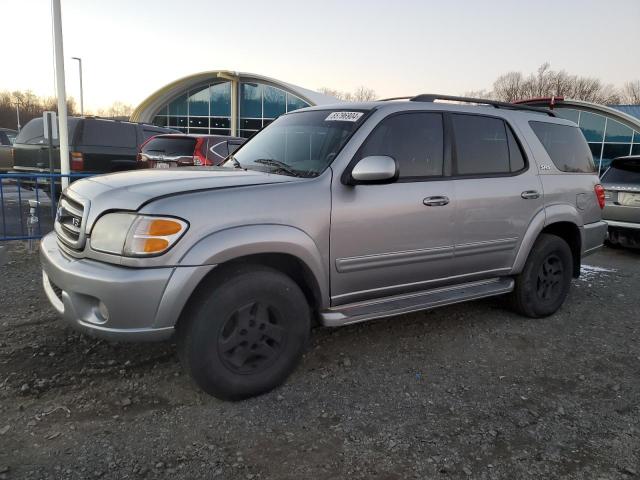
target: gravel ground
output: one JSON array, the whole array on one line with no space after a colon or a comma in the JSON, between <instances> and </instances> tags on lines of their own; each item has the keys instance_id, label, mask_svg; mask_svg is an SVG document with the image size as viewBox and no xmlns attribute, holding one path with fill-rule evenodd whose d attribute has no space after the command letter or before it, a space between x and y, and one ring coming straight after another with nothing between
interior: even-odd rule
<instances>
[{"instance_id":1,"label":"gravel ground","mask_svg":"<svg viewBox=\"0 0 640 480\"><path fill-rule=\"evenodd\" d=\"M317 329L303 363L283 387L261 397L237 403L222 402L198 392L182 372L172 344L111 344L78 335L57 318L42 294L38 258L13 245L8 263L0 268L0 478L106 478L335 479L474 478L481 479L611 479L640 477L640 254L622 250L605 250L591 257L581 279L575 281L569 298L560 313L534 322L505 310L500 299L485 300L338 329Z\"/></svg>"}]
</instances>

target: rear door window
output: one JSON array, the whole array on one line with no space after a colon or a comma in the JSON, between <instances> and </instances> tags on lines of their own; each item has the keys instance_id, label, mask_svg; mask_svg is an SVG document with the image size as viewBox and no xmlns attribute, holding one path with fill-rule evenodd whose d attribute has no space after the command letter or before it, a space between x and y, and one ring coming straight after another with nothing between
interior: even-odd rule
<instances>
[{"instance_id":1,"label":"rear door window","mask_svg":"<svg viewBox=\"0 0 640 480\"><path fill-rule=\"evenodd\" d=\"M586 173L594 173L596 170L591 151L581 130L577 127L538 121L530 121L529 123L532 129L546 150L551 160L558 169L563 172Z\"/></svg>"},{"instance_id":2,"label":"rear door window","mask_svg":"<svg viewBox=\"0 0 640 480\"><path fill-rule=\"evenodd\" d=\"M399 178L414 179L439 176L443 175L444 142L442 113L405 113L391 116L385 119L380 123L366 140L359 153L359 159L368 156L389 156L395 159L399 167Z\"/></svg>"},{"instance_id":3,"label":"rear door window","mask_svg":"<svg viewBox=\"0 0 640 480\"><path fill-rule=\"evenodd\" d=\"M137 138L135 125L127 123L104 120L84 120L83 135L81 144L91 146L105 146L125 148L137 148Z\"/></svg>"},{"instance_id":4,"label":"rear door window","mask_svg":"<svg viewBox=\"0 0 640 480\"><path fill-rule=\"evenodd\" d=\"M459 175L480 175L503 174L512 172L509 151L509 143L506 126L503 120L491 117L476 115L454 114L452 118L455 138L455 151L454 174ZM513 159L517 167L519 162L517 157Z\"/></svg>"}]
</instances>

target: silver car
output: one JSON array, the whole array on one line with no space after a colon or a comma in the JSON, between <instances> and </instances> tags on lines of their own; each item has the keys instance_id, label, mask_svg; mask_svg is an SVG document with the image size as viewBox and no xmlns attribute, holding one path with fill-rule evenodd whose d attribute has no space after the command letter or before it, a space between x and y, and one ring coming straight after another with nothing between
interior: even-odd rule
<instances>
[{"instance_id":1,"label":"silver car","mask_svg":"<svg viewBox=\"0 0 640 480\"><path fill-rule=\"evenodd\" d=\"M510 295L515 311L532 318L552 315L564 303L572 278L580 274L581 258L601 247L607 228L600 215L605 199L587 143L575 123L555 117L550 111L496 102L476 106L475 99L422 95L410 99L306 108L282 116L243 145L221 167L140 171L93 177L73 183L62 196L54 231L41 242L44 288L52 304L71 325L91 335L116 340L163 340L176 335L180 357L187 371L204 391L224 399L238 399L266 392L284 381L302 357L313 323L333 327L496 295Z\"/></svg>"},{"instance_id":2,"label":"silver car","mask_svg":"<svg viewBox=\"0 0 640 480\"><path fill-rule=\"evenodd\" d=\"M614 159L602 178L602 182L605 189L606 204L603 213L603 217L608 224L608 241L611 245L635 248L640 248L640 156L629 156Z\"/></svg>"}]
</instances>

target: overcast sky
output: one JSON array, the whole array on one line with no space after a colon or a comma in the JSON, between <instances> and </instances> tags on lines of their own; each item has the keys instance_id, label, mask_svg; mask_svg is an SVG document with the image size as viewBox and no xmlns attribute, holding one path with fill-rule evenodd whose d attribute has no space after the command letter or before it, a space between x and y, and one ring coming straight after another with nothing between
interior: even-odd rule
<instances>
[{"instance_id":1,"label":"overcast sky","mask_svg":"<svg viewBox=\"0 0 640 480\"><path fill-rule=\"evenodd\" d=\"M497 75L513 69L529 73L548 60L554 69L566 69L569 73L592 76L618 86L632 79L640 79L640 0L357 0L324 0L320 1L258 0L228 1L198 0L61 0L68 96L79 96L77 65L70 57L83 57L85 104L88 109L106 106L117 100L135 105L158 88L180 77L205 70L224 69L258 73L312 89L325 86L347 91L364 84L383 96L407 95L423 92L457 94L490 87ZM0 67L0 90L28 89L43 95L54 95L50 0L1 0L0 42L5 55Z\"/></svg>"}]
</instances>

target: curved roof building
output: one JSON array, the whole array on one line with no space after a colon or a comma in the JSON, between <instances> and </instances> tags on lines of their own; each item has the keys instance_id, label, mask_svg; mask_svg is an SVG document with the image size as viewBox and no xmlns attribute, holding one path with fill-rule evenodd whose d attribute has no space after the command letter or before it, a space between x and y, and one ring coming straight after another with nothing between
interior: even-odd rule
<instances>
[{"instance_id":1,"label":"curved roof building","mask_svg":"<svg viewBox=\"0 0 640 480\"><path fill-rule=\"evenodd\" d=\"M187 133L196 133L234 135L249 137L272 121L281 114L304 107L340 102L336 98L272 78L250 73L214 70L195 74L177 80L154 92L135 109L130 118L132 121L147 122L174 128Z\"/></svg>"},{"instance_id":2,"label":"curved roof building","mask_svg":"<svg viewBox=\"0 0 640 480\"><path fill-rule=\"evenodd\" d=\"M640 154L640 119L618 109L583 101L565 99L561 97L527 99L517 103L522 103L534 106L541 106L553 109L558 116L573 121L578 124L589 144L596 165L600 172L604 171L615 157Z\"/></svg>"}]
</instances>

